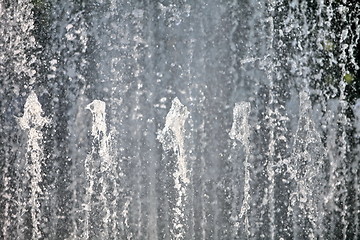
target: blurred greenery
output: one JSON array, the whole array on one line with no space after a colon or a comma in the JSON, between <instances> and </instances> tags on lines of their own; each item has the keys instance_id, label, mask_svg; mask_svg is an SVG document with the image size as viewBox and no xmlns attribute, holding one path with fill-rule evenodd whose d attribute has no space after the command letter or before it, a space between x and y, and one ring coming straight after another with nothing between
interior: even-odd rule
<instances>
[{"instance_id":1,"label":"blurred greenery","mask_svg":"<svg viewBox=\"0 0 360 240\"><path fill-rule=\"evenodd\" d=\"M344 79L347 84L351 84L354 80L354 75L350 73L348 73L344 75Z\"/></svg>"},{"instance_id":2,"label":"blurred greenery","mask_svg":"<svg viewBox=\"0 0 360 240\"><path fill-rule=\"evenodd\" d=\"M324 50L329 51L333 51L334 49L334 43L330 40L325 40L323 43Z\"/></svg>"},{"instance_id":3,"label":"blurred greenery","mask_svg":"<svg viewBox=\"0 0 360 240\"><path fill-rule=\"evenodd\" d=\"M32 4L35 5L33 6L37 8L44 7L46 6L46 2L43 0L32 0Z\"/></svg>"}]
</instances>

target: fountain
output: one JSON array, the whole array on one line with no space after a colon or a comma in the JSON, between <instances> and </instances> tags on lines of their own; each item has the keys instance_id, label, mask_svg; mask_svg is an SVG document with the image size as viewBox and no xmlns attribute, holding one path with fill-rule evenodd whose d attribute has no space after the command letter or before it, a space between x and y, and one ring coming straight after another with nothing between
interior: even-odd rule
<instances>
[{"instance_id":1,"label":"fountain","mask_svg":"<svg viewBox=\"0 0 360 240\"><path fill-rule=\"evenodd\" d=\"M190 182L188 176L188 171L184 146L184 137L185 133L184 128L185 122L189 114L186 107L176 98L172 101L172 106L166 118L165 128L158 134L158 139L163 145L165 150L172 150L176 153L177 157L176 162L176 169L173 174L174 182L174 186L175 190L178 195L176 199L175 207L173 208L174 214L174 219L171 221L174 225L173 229L171 233L174 239L183 239L186 231L183 225L184 220L185 216L184 215L187 198L187 186Z\"/></svg>"},{"instance_id":2,"label":"fountain","mask_svg":"<svg viewBox=\"0 0 360 240\"><path fill-rule=\"evenodd\" d=\"M89 0L52 1L46 0L0 1L0 239L221 239L360 239L360 182L359 178L360 152L360 79L359 75L360 3L348 0L284 1L261 0L257 1L161 0L157 1Z\"/></svg>"}]
</instances>

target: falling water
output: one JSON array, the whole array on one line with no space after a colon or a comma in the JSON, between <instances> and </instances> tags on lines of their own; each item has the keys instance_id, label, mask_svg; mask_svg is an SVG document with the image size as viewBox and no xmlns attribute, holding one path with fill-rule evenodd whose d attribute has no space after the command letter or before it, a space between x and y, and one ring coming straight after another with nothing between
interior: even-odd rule
<instances>
[{"instance_id":1,"label":"falling water","mask_svg":"<svg viewBox=\"0 0 360 240\"><path fill-rule=\"evenodd\" d=\"M250 192L250 162L249 162L251 155L251 149L249 140L250 140L250 128L249 124L250 104L249 102L241 102L235 104L233 116L234 116L233 124L230 133L230 138L235 139L241 142L245 149L245 159L243 165L245 174L244 175L243 200L238 219L237 225L241 225L240 221L244 221L243 222L245 226L246 237L249 237L250 233L250 229L248 216L248 212L250 209L250 203L251 199ZM234 143L234 147L236 147L236 143Z\"/></svg>"},{"instance_id":2,"label":"falling water","mask_svg":"<svg viewBox=\"0 0 360 240\"><path fill-rule=\"evenodd\" d=\"M202 0L134 1L112 0L66 1L28 0L0 1L0 239L284 239L360 239L360 189L359 169L360 159L360 80L359 75L360 3L348 0L310 1L291 0L227 1Z\"/></svg>"},{"instance_id":3,"label":"falling water","mask_svg":"<svg viewBox=\"0 0 360 240\"><path fill-rule=\"evenodd\" d=\"M291 163L287 163L287 170L295 186L293 191L290 196L290 200L289 215L293 216L294 239L314 239L323 236L322 227L318 229L317 226L321 226L324 214L321 200L324 196L324 164L324 147L322 146L320 134L318 133L310 114L311 108L311 104L308 93L304 92L300 92L300 104L298 126L294 136L292 153L290 159Z\"/></svg>"},{"instance_id":4,"label":"falling water","mask_svg":"<svg viewBox=\"0 0 360 240\"><path fill-rule=\"evenodd\" d=\"M43 190L41 186L43 173L41 167L41 163L44 157L43 146L43 137L42 128L50 121L42 116L43 111L37 97L34 92L31 92L24 106L24 115L18 119L21 129L26 131L27 141L24 172L22 173L23 181L25 180L25 184L29 184L29 196L27 198L23 199L22 193L26 191L21 190L18 202L21 207L19 209L20 221L24 221L23 217L30 207L31 223L33 228L31 236L31 239L40 239L42 236L40 229L42 218L42 213L40 209L40 201L43 194ZM22 232L19 232L20 236L22 236Z\"/></svg>"},{"instance_id":5,"label":"falling water","mask_svg":"<svg viewBox=\"0 0 360 240\"><path fill-rule=\"evenodd\" d=\"M163 145L165 150L172 150L176 153L177 157L176 164L176 169L173 174L174 182L174 187L178 196L177 195L175 206L173 210L174 212L174 221L173 219L174 228L172 232L172 239L184 239L185 230L183 225L185 215L184 214L184 209L187 199L187 186L190 181L188 177L188 167L187 167L185 150L184 146L185 122L189 114L187 108L176 98L172 101L172 106L166 118L165 127L160 133L158 139Z\"/></svg>"},{"instance_id":6,"label":"falling water","mask_svg":"<svg viewBox=\"0 0 360 240\"><path fill-rule=\"evenodd\" d=\"M99 236L103 239L109 238L109 232L108 225L110 221L110 216L109 201L107 196L111 196L107 181L110 174L111 161L110 159L109 146L110 136L107 132L106 121L105 103L99 100L95 100L85 107L90 110L93 116L91 135L93 137L93 141L90 153L87 156L85 162L85 176L87 176L88 187L86 189L86 198L83 206L85 211L84 227L85 229L84 238L88 240L89 236L90 225L93 229L98 223L102 230ZM95 222L90 223L90 216L92 212L96 212L96 216L92 220ZM100 204L98 212L93 209L94 201L98 206ZM97 200L92 200L97 195ZM93 235L95 236L99 233L95 233ZM101 215L100 219L97 218ZM96 155L98 155L98 160L96 156Z\"/></svg>"}]
</instances>

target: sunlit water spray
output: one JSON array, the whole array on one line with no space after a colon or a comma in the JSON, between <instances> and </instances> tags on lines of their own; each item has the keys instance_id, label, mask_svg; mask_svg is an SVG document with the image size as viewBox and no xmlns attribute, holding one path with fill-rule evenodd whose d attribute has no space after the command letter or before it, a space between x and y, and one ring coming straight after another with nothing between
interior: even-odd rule
<instances>
[{"instance_id":1,"label":"sunlit water spray","mask_svg":"<svg viewBox=\"0 0 360 240\"><path fill-rule=\"evenodd\" d=\"M87 239L91 236L91 229L97 228L100 229L100 236L103 240L109 238L109 225L114 223L115 219L111 219L113 213L110 211L108 195L110 196L108 183L110 175L110 168L112 165L110 154L110 135L107 131L106 120L106 107L105 102L99 100L95 100L85 107L92 113L92 122L91 135L93 139L90 153L87 155L85 162L85 175L88 181L87 186L84 206L85 214L85 229L84 238ZM98 199L96 201L96 207L94 207L94 199Z\"/></svg>"},{"instance_id":2,"label":"sunlit water spray","mask_svg":"<svg viewBox=\"0 0 360 240\"><path fill-rule=\"evenodd\" d=\"M239 215L235 224L236 228L238 228L242 221L244 223L245 227L244 226L246 236L250 236L250 228L248 216L248 212L250 209L251 194L250 191L250 166L249 161L251 157L250 133L249 116L251 109L250 102L240 102L235 104L233 111L233 124L230 133L230 138L239 141L244 148L245 152L244 169L244 180L243 199L242 204ZM234 142L234 148L237 146L236 142Z\"/></svg>"},{"instance_id":3,"label":"sunlit water spray","mask_svg":"<svg viewBox=\"0 0 360 240\"><path fill-rule=\"evenodd\" d=\"M162 144L165 151L172 150L176 153L176 168L173 174L174 182L175 183L174 187L178 195L176 201L174 209L172 209L174 216L173 223L174 229L172 229L173 239L185 239L185 229L184 222L185 215L184 211L187 199L187 187L190 182L189 176L189 171L187 164L185 149L185 124L189 114L188 108L180 102L178 98L176 98L172 101L172 105L169 112L166 117L165 123L165 127L159 132L158 137L159 140Z\"/></svg>"},{"instance_id":4,"label":"sunlit water spray","mask_svg":"<svg viewBox=\"0 0 360 240\"><path fill-rule=\"evenodd\" d=\"M43 112L41 106L35 93L31 92L26 101L24 108L24 115L17 120L22 130L26 132L27 137L26 166L25 170L30 180L29 187L30 185L30 196L27 204L30 208L31 222L33 229L31 238L35 240L42 238L42 233L40 229L41 222L43 221L42 217L42 213L40 209L40 203L39 201L42 197L44 193L40 185L43 181L42 162L44 160L43 143L43 137L42 128L49 123L49 119L42 116ZM24 212L19 213L24 215Z\"/></svg>"},{"instance_id":5,"label":"sunlit water spray","mask_svg":"<svg viewBox=\"0 0 360 240\"><path fill-rule=\"evenodd\" d=\"M290 179L294 186L294 190L290 196L290 203L289 214L293 216L294 239L318 239L323 237L323 228L322 224L324 216L323 204L321 200L324 196L324 176L325 150L322 145L321 138L312 119L312 106L307 92L300 92L300 101L298 126L294 138L292 154L289 160L286 164L287 170L290 175Z\"/></svg>"},{"instance_id":6,"label":"sunlit water spray","mask_svg":"<svg viewBox=\"0 0 360 240\"><path fill-rule=\"evenodd\" d=\"M317 1L282 0L276 1L219 1L211 0L189 1L80 1L20 0L0 2L0 239L226 239L359 239L359 118L359 85L358 72L359 14L360 4L345 0ZM182 103L176 98L167 113L172 97L178 95Z\"/></svg>"}]
</instances>

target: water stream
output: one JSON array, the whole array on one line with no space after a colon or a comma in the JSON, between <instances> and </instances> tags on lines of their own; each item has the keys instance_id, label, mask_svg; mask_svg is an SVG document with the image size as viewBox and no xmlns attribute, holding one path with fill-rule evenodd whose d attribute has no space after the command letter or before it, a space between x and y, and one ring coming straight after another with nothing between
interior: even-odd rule
<instances>
[{"instance_id":1,"label":"water stream","mask_svg":"<svg viewBox=\"0 0 360 240\"><path fill-rule=\"evenodd\" d=\"M90 0L51 1L46 0L0 0L0 239L185 239L344 239L360 239L360 79L359 74L360 2L346 0L289 1L161 0L156 1Z\"/></svg>"}]
</instances>

